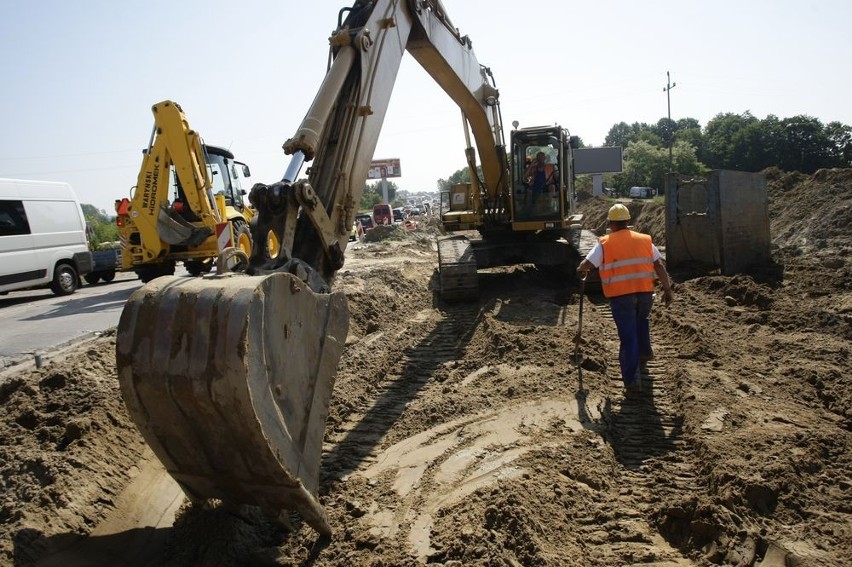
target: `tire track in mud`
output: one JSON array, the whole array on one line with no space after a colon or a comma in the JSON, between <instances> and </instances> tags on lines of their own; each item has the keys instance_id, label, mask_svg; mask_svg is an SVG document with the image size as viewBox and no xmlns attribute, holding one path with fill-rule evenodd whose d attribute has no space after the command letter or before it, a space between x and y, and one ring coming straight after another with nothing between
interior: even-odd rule
<instances>
[{"instance_id":1,"label":"tire track in mud","mask_svg":"<svg viewBox=\"0 0 852 567\"><path fill-rule=\"evenodd\" d=\"M433 525L442 512L490 485L517 480L529 472L523 458L533 451L548 448L555 450L565 442L565 437L589 427L589 418L583 424L575 398L519 398L512 404L479 407L472 411L457 396L476 398L510 375L542 373L541 366L499 363L463 364L474 353L468 352L472 336L481 329L484 315L481 305L454 305L443 310L442 318L421 335L415 346L401 349L394 368L383 377L374 394L358 408L351 408L350 418L338 425L327 439L324 469L337 469L330 481L371 486L372 495L368 499L344 502L347 508L360 507L353 515L362 530L381 540L397 542L406 553L422 562L437 550L432 547ZM441 413L433 422L421 402L445 394L448 403L460 405L461 410L453 416ZM418 396L417 404L408 404ZM414 415L402 413L412 409ZM398 335L411 331L405 328Z\"/></svg>"},{"instance_id":2,"label":"tire track in mud","mask_svg":"<svg viewBox=\"0 0 852 567\"><path fill-rule=\"evenodd\" d=\"M612 340L607 368L610 387L601 411L603 431L611 445L619 465L617 483L621 488L618 493L619 509L635 510L635 514L627 518L627 522L636 524L637 531L649 537L643 542L624 542L649 554L664 550L666 557L657 557L676 564L691 565L695 564L675 549L652 522L652 518L658 511L660 504L692 494L702 486L695 462L693 450L685 438L683 429L684 417L678 407L676 392L668 371L676 366L678 360L676 349L660 340L651 330L655 356L647 364L647 372L642 372L642 384L640 393L628 395L624 390L619 369L617 331L607 302L598 306L599 316L607 320L610 327ZM668 525L668 529L680 527Z\"/></svg>"},{"instance_id":3,"label":"tire track in mud","mask_svg":"<svg viewBox=\"0 0 852 567\"><path fill-rule=\"evenodd\" d=\"M323 458L323 470L330 470L334 476L331 481L339 480L355 470L364 468L376 460L376 448L382 438L394 425L405 410L409 402L426 386L437 370L447 362L460 360L469 339L479 322L479 305L452 305L445 309L442 319L432 328L424 324L421 336L414 338L414 346L400 349L400 342L388 341L387 345L394 345L386 355L400 371L393 370L387 373L375 387L381 393L370 397L359 407L351 408L348 419L336 427L334 432L326 439ZM397 338L409 336L419 328L415 321L396 333Z\"/></svg>"}]
</instances>

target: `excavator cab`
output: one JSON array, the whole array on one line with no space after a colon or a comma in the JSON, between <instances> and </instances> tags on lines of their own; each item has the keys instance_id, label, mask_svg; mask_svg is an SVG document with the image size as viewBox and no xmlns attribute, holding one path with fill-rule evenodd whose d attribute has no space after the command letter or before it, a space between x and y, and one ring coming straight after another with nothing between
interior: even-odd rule
<instances>
[{"instance_id":1,"label":"excavator cab","mask_svg":"<svg viewBox=\"0 0 852 567\"><path fill-rule=\"evenodd\" d=\"M571 152L566 132L558 127L541 127L512 131L512 206L514 222L551 222L558 221L572 212L571 193L572 180L563 173L570 171Z\"/></svg>"}]
</instances>

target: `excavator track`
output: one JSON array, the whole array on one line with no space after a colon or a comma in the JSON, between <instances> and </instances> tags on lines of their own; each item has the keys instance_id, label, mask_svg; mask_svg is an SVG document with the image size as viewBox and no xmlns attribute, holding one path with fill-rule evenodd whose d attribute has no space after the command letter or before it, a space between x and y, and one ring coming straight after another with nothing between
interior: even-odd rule
<instances>
[{"instance_id":1,"label":"excavator track","mask_svg":"<svg viewBox=\"0 0 852 567\"><path fill-rule=\"evenodd\" d=\"M276 514L283 509L298 511L308 524L325 536L331 533L324 511L316 499L324 429L337 366L349 328L348 302L342 293L316 294L298 278L286 272L259 277L230 274L200 278L160 277L133 294L122 312L117 335L117 366L121 391L131 416L151 448L193 503L215 498L228 505L253 504Z\"/></svg>"},{"instance_id":2,"label":"excavator track","mask_svg":"<svg viewBox=\"0 0 852 567\"><path fill-rule=\"evenodd\" d=\"M438 250L440 294L443 299L451 301L476 300L479 296L479 292L476 260L472 246L468 238L460 234L438 238Z\"/></svg>"}]
</instances>

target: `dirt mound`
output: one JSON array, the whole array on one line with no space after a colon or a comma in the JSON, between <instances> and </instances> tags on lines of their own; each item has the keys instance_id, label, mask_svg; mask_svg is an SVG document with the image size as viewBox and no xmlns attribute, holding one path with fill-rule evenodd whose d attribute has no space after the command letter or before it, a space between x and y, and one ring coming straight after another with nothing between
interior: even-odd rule
<instances>
[{"instance_id":1,"label":"dirt mound","mask_svg":"<svg viewBox=\"0 0 852 567\"><path fill-rule=\"evenodd\" d=\"M773 240L778 246L798 248L803 251L820 253L825 247L835 248L845 255L852 250L852 169L823 169L810 176L799 173L785 173L775 169L765 171L768 182L769 208ZM831 256L835 250L830 250L824 255Z\"/></svg>"},{"instance_id":2,"label":"dirt mound","mask_svg":"<svg viewBox=\"0 0 852 567\"><path fill-rule=\"evenodd\" d=\"M352 322L336 383L326 431L320 494L336 536L324 542L294 514L282 524L250 508L182 506L172 526L127 528L109 537L99 535L108 517L129 513L119 495L142 476L145 449L121 402L114 367L114 336L104 336L46 369L14 376L0 386L0 481L3 491L0 564L46 564L211 566L258 565L376 566L429 564L456 567L471 565L781 565L838 566L852 564L852 408L849 370L852 366L852 294L844 231L820 225L847 202L847 172L829 171L807 177L769 172L772 227L784 227L774 254L781 272L687 277L677 280L671 308L654 307L651 323L655 352L639 398L625 398L618 375L618 341L606 300L587 296L580 334L577 289L528 265L480 273L481 297L477 304L443 304L431 292L436 261L433 226L350 246L335 285L349 297ZM650 201L629 203L637 227L662 242L663 207ZM608 200L589 198L580 203L589 226L604 227ZM807 221L793 212L812 205L830 213ZM101 562L90 560L67 541L85 541ZM575 338L579 339L580 366L574 364ZM155 507L152 491L137 494Z\"/></svg>"},{"instance_id":3,"label":"dirt mound","mask_svg":"<svg viewBox=\"0 0 852 567\"><path fill-rule=\"evenodd\" d=\"M661 203L645 200L622 201L631 213L631 223L637 231L651 235L653 241L659 246L665 246L665 209ZM592 231L599 236L605 235L608 227L607 215L609 208L616 202L610 199L595 197L590 197L579 202L578 211L584 214L584 227Z\"/></svg>"},{"instance_id":4,"label":"dirt mound","mask_svg":"<svg viewBox=\"0 0 852 567\"><path fill-rule=\"evenodd\" d=\"M71 359L27 375L13 376L0 384L0 484L4 496L0 513L0 558L26 564L43 546L42 535L46 533L87 534L111 506L115 496L134 474L134 468L145 448L144 442L127 414L119 393L114 364L114 334L107 334L76 353Z\"/></svg>"}]
</instances>

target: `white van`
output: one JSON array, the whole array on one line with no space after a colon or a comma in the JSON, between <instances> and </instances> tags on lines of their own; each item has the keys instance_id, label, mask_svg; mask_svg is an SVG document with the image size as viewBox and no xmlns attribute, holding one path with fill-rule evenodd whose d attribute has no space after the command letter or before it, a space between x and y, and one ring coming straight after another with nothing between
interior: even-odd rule
<instances>
[{"instance_id":1,"label":"white van","mask_svg":"<svg viewBox=\"0 0 852 567\"><path fill-rule=\"evenodd\" d=\"M642 187L634 186L629 189L629 197L636 199L649 199L654 197L655 193L654 189L650 187Z\"/></svg>"},{"instance_id":2,"label":"white van","mask_svg":"<svg viewBox=\"0 0 852 567\"><path fill-rule=\"evenodd\" d=\"M84 216L78 198L68 183L5 179L0 179L0 294L19 289L48 286L56 295L67 295L73 293L80 284L80 277L92 271L92 256L89 250Z\"/></svg>"}]
</instances>

